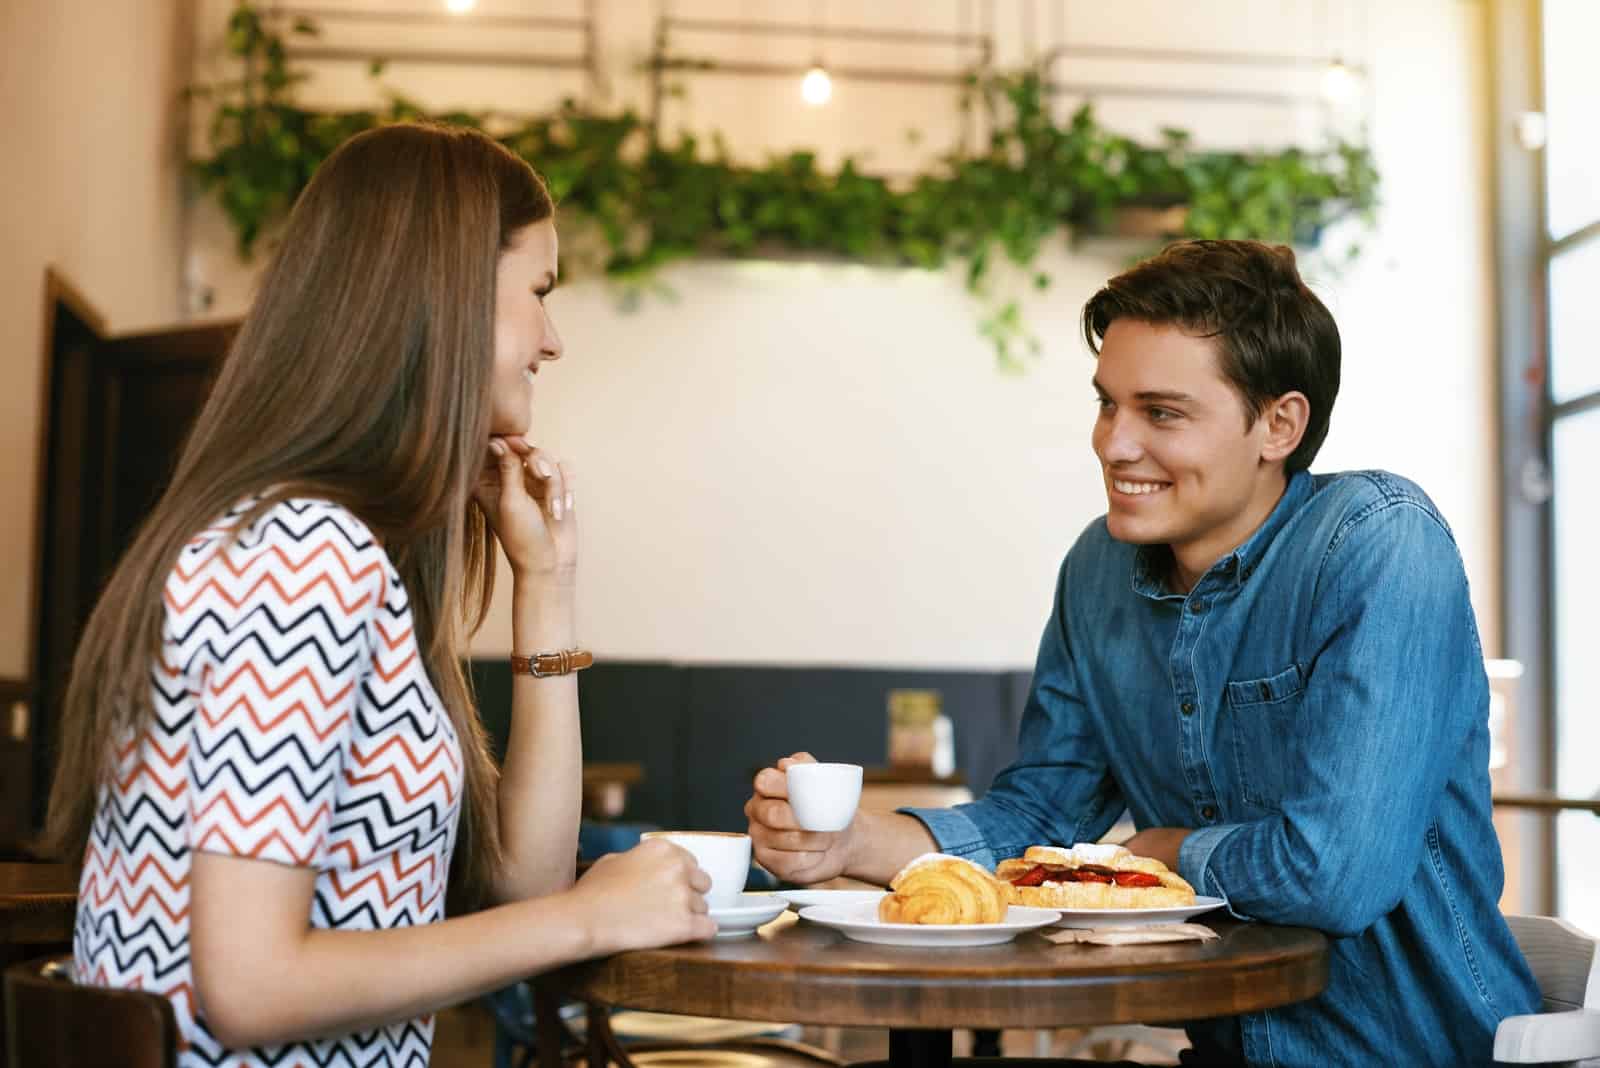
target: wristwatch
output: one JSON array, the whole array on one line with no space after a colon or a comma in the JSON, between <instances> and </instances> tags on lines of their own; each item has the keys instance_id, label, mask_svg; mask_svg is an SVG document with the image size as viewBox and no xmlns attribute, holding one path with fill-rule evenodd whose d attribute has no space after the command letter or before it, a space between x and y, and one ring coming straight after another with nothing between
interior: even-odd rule
<instances>
[{"instance_id":1,"label":"wristwatch","mask_svg":"<svg viewBox=\"0 0 1600 1068\"><path fill-rule=\"evenodd\" d=\"M509 656L512 674L524 674L536 677L546 677L566 675L593 665L593 655L586 650L572 649L526 656L517 654Z\"/></svg>"}]
</instances>

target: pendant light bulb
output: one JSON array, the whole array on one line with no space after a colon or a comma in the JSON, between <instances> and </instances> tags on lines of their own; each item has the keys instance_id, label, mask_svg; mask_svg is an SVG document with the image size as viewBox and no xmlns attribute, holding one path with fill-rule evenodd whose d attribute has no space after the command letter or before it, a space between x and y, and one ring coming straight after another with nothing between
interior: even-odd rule
<instances>
[{"instance_id":1,"label":"pendant light bulb","mask_svg":"<svg viewBox=\"0 0 1600 1068\"><path fill-rule=\"evenodd\" d=\"M810 106L819 107L828 103L832 94L832 79L820 62L815 64L806 72L801 85L801 94L804 101Z\"/></svg>"},{"instance_id":2,"label":"pendant light bulb","mask_svg":"<svg viewBox=\"0 0 1600 1068\"><path fill-rule=\"evenodd\" d=\"M1324 100L1331 104L1341 105L1350 103L1357 97L1360 91L1361 76L1339 59L1335 58L1323 72L1321 91Z\"/></svg>"}]
</instances>

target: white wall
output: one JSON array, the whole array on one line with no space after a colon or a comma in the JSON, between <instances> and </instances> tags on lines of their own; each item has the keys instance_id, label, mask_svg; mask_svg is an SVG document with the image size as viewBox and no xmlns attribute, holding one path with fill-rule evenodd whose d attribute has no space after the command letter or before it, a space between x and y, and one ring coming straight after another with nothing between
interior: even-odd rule
<instances>
[{"instance_id":1,"label":"white wall","mask_svg":"<svg viewBox=\"0 0 1600 1068\"><path fill-rule=\"evenodd\" d=\"M184 0L10 0L0 5L0 234L0 355L7 385L0 393L0 483L7 505L0 514L0 676L25 677L29 670L36 483L42 391L45 268L53 264L87 296L115 331L171 322L177 317L182 237L181 161L183 156L177 92L188 78L193 32Z\"/></svg>"},{"instance_id":2,"label":"white wall","mask_svg":"<svg viewBox=\"0 0 1600 1068\"><path fill-rule=\"evenodd\" d=\"M1049 255L1055 288L1030 301L1029 320L1047 341L1044 357L1023 377L998 373L957 275L838 265L698 262L665 273L677 296L624 315L602 283L575 281L552 298L570 356L539 379L537 434L577 465L583 538L582 635L603 656L725 662L1009 666L1030 664L1061 553L1104 504L1089 446L1092 365L1075 333L1078 308L1096 285L1127 262L1128 247L1096 243ZM1306 268L1345 332L1344 386L1320 467L1387 466L1423 483L1457 529L1489 652L1498 649L1497 545L1493 492L1489 228L1478 7L1451 0L1355 5L1275 4L1237 0L1196 7L1174 0L1099 4L998 3L999 62L1012 65L1053 40L1342 55L1371 69L1370 114L1386 206L1358 267L1336 275L1312 263ZM826 155L867 149L885 170L903 170L931 148L907 146L895 130L919 125L940 145L949 139L948 104L935 90L865 89L840 83L830 109L805 111L792 84L697 77L667 124L736 131L738 153L809 142ZM601 3L612 102L642 103L645 85L633 69L650 40L652 4ZM252 273L228 262L230 236L207 205L197 214L191 262L218 291L218 313L243 309ZM886 2L826 7L828 21L958 30L965 4ZM1265 120L1246 109L1181 107L1210 142L1249 142ZM789 4L681 0L675 13L804 20ZM1128 127L1157 125L1170 114L1162 104L1115 101L1106 108ZM503 603L477 644L486 655L510 648L509 620ZM311 92L333 101L360 90L344 71L315 82ZM439 102L472 102L468 90L418 69ZM564 73L520 100L534 108L572 89ZM225 0L205 0L201 37L214 38ZM1214 84L1222 73L1144 74L1171 83ZM883 52L880 65L932 64L937 57ZM1279 115L1286 137L1307 126L1305 114ZM762 47L761 59L809 59ZM1022 22L1030 6L1040 11L1029 37Z\"/></svg>"}]
</instances>

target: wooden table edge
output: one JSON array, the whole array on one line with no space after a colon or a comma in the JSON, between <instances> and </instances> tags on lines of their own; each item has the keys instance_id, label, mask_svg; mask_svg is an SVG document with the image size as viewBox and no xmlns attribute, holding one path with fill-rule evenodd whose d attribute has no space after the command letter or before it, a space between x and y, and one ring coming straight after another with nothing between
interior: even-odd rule
<instances>
[{"instance_id":1,"label":"wooden table edge","mask_svg":"<svg viewBox=\"0 0 1600 1068\"><path fill-rule=\"evenodd\" d=\"M1126 1023L1171 1023L1254 1012L1313 998L1327 987L1329 942L1319 934L1314 953L1265 954L1220 976L1214 968L1179 964L1131 974L1072 976L1032 974L974 986L970 977L908 979L892 972L877 974L848 971L807 975L803 997L793 996L793 980L780 971L764 972L757 968L730 969L718 958L678 958L673 965L705 978L647 990L626 975L611 974L614 957L573 965L539 977L546 988L570 997L636 1010L791 1023L884 1028L1043 1028ZM1029 1005L1015 996L1040 989L1051 991L1048 1005ZM928 1002L934 1002L937 1022L930 1023Z\"/></svg>"}]
</instances>

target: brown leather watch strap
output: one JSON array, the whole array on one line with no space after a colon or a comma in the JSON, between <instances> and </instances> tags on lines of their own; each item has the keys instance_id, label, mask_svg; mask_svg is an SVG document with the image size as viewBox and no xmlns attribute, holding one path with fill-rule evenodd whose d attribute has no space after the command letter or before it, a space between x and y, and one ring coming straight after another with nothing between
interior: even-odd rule
<instances>
[{"instance_id":1,"label":"brown leather watch strap","mask_svg":"<svg viewBox=\"0 0 1600 1068\"><path fill-rule=\"evenodd\" d=\"M510 658L512 674L525 674L537 677L547 677L565 675L593 665L593 654L580 648L528 656L512 654Z\"/></svg>"}]
</instances>

